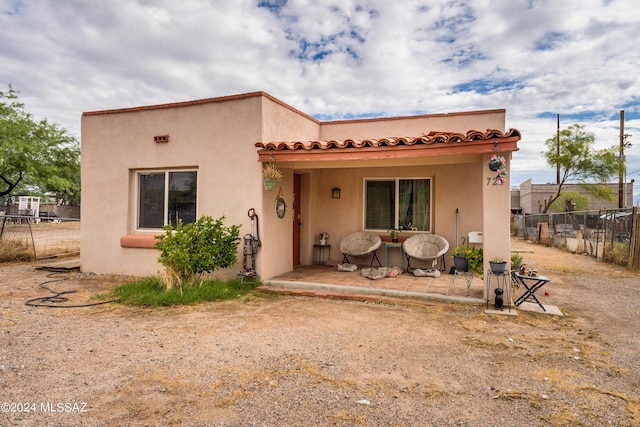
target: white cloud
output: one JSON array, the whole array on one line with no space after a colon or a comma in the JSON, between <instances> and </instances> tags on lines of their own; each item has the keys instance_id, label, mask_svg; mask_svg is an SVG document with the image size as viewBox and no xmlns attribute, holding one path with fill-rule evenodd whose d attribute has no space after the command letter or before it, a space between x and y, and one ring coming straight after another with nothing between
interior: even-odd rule
<instances>
[{"instance_id":1,"label":"white cloud","mask_svg":"<svg viewBox=\"0 0 640 427\"><path fill-rule=\"evenodd\" d=\"M0 85L14 85L30 112L65 126L78 135L81 112L86 111L179 101L262 90L310 114L327 118L371 114L396 115L507 108L507 126L521 129L523 139L513 161L512 185L533 176L534 182L554 181L555 173L540 157L546 139L554 135L556 128L555 114L560 113L563 128L578 122L597 135L598 148L618 144L618 110L627 111L626 131L640 139L640 84L637 75L640 53L635 45L640 36L640 21L633 0L514 1L510 0L441 1L333 0L111 0L107 2L36 0L0 0ZM629 172L640 170L639 142L628 149Z\"/></svg>"}]
</instances>

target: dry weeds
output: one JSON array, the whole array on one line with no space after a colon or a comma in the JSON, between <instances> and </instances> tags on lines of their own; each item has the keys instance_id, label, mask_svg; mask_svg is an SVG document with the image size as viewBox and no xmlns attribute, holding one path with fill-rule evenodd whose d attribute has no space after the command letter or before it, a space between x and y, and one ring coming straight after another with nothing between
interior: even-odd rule
<instances>
[{"instance_id":1,"label":"dry weeds","mask_svg":"<svg viewBox=\"0 0 640 427\"><path fill-rule=\"evenodd\" d=\"M444 305L425 307L408 303L398 305L256 295L252 300L150 310L112 305L75 309L26 307L24 301L47 293L37 285L48 277L23 263L0 267L0 350L1 400L5 402L87 402L87 413L8 412L0 415L1 425L78 425L93 426L140 425L230 426L332 425L343 426L522 426L630 426L640 424L640 329L636 319L639 276L587 258L517 241L524 250L525 262L553 280L542 302L559 306L569 315L562 317L518 310L518 316L488 315L481 306ZM89 302L93 294L106 291L123 279L118 277L70 274L67 281L52 285L56 290L79 289L74 298Z\"/></svg>"}]
</instances>

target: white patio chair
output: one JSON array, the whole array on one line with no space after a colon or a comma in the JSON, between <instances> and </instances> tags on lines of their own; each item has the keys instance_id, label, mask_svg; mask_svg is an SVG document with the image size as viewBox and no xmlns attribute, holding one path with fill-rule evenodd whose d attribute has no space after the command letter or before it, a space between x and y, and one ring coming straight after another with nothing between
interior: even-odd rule
<instances>
[{"instance_id":1,"label":"white patio chair","mask_svg":"<svg viewBox=\"0 0 640 427\"><path fill-rule=\"evenodd\" d=\"M380 237L376 234L371 232L362 231L350 234L344 237L340 242L340 249L343 254L343 263L349 263L348 256L357 257L366 257L372 254L372 258L370 264L370 268L371 268L375 259L382 268L382 264L377 256L376 251L381 245L382 241Z\"/></svg>"},{"instance_id":2,"label":"white patio chair","mask_svg":"<svg viewBox=\"0 0 640 427\"><path fill-rule=\"evenodd\" d=\"M404 241L403 245L403 250L407 258L407 271L411 272L412 268L410 264L411 258L427 262L431 262L431 267L436 267L440 258L441 265L439 270L444 272L445 266L445 261L444 257L449 248L449 243L444 237L434 234L417 234Z\"/></svg>"}]
</instances>

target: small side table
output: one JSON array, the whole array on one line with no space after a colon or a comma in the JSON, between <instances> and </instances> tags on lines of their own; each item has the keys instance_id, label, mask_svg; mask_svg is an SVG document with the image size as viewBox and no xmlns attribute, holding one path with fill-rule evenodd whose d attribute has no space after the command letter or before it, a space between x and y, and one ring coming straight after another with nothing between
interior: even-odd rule
<instances>
[{"instance_id":1,"label":"small side table","mask_svg":"<svg viewBox=\"0 0 640 427\"><path fill-rule=\"evenodd\" d=\"M327 245L313 244L313 265L319 264L324 265L326 261L330 259L330 249L331 245Z\"/></svg>"},{"instance_id":2,"label":"small side table","mask_svg":"<svg viewBox=\"0 0 640 427\"><path fill-rule=\"evenodd\" d=\"M389 262L389 249L392 248L398 248L400 251L400 256L401 268L403 271L405 270L404 265L404 260L405 256L404 251L402 245L402 243L398 242L391 242L385 241L383 243L385 254L385 263L387 267L390 267Z\"/></svg>"}]
</instances>

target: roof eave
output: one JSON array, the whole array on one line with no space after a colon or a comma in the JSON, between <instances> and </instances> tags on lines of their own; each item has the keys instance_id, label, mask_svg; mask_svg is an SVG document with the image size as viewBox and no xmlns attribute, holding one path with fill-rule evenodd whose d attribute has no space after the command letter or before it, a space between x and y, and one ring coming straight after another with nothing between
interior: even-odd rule
<instances>
[{"instance_id":1,"label":"roof eave","mask_svg":"<svg viewBox=\"0 0 640 427\"><path fill-rule=\"evenodd\" d=\"M470 154L481 154L504 153L518 151L517 143L520 139L520 135L502 138L493 138L489 140L471 141L429 144L431 145L387 146L352 148L342 148L282 150L264 149L258 150L258 162L320 161L345 160L355 160L394 159L407 158L456 156Z\"/></svg>"}]
</instances>

